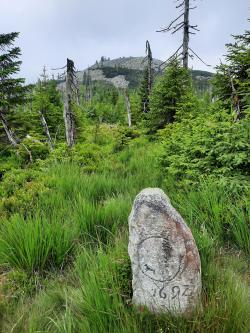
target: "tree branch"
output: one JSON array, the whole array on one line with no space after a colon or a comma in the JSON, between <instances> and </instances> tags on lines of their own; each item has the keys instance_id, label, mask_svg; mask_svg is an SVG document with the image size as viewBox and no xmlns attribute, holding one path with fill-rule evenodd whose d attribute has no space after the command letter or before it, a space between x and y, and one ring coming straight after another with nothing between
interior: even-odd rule
<instances>
[{"instance_id":1,"label":"tree branch","mask_svg":"<svg viewBox=\"0 0 250 333\"><path fill-rule=\"evenodd\" d=\"M189 25L189 28L194 29L192 30L201 31L196 27L199 25L193 25L195 26Z\"/></svg>"},{"instance_id":2,"label":"tree branch","mask_svg":"<svg viewBox=\"0 0 250 333\"><path fill-rule=\"evenodd\" d=\"M184 1L183 0L181 4L180 2L180 4L176 6L177 9L183 6L184 5ZM176 2L178 2L177 0Z\"/></svg>"},{"instance_id":3,"label":"tree branch","mask_svg":"<svg viewBox=\"0 0 250 333\"><path fill-rule=\"evenodd\" d=\"M179 51L183 46L183 44L168 58L168 59L160 64L159 68L161 68L161 66L168 62L168 61L176 55L177 55Z\"/></svg>"},{"instance_id":4,"label":"tree branch","mask_svg":"<svg viewBox=\"0 0 250 333\"><path fill-rule=\"evenodd\" d=\"M184 14L183 12L181 15L180 15L167 26L167 28L164 28L160 30L155 31L157 32L165 32L169 31L169 30L176 21L181 18Z\"/></svg>"},{"instance_id":5,"label":"tree branch","mask_svg":"<svg viewBox=\"0 0 250 333\"><path fill-rule=\"evenodd\" d=\"M184 23L182 23L182 25L178 28L174 30L171 34L174 34L184 27Z\"/></svg>"},{"instance_id":6,"label":"tree branch","mask_svg":"<svg viewBox=\"0 0 250 333\"><path fill-rule=\"evenodd\" d=\"M205 63L191 48L188 49L204 64L209 67L211 67L211 65Z\"/></svg>"},{"instance_id":7,"label":"tree branch","mask_svg":"<svg viewBox=\"0 0 250 333\"><path fill-rule=\"evenodd\" d=\"M50 70L59 70L63 69L67 67L67 65L64 66L60 68L53 68Z\"/></svg>"}]
</instances>

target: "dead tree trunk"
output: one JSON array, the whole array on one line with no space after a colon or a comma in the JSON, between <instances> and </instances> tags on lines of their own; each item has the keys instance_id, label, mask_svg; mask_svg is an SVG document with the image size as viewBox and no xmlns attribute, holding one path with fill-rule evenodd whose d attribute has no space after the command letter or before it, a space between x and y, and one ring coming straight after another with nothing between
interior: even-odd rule
<instances>
[{"instance_id":1,"label":"dead tree trunk","mask_svg":"<svg viewBox=\"0 0 250 333\"><path fill-rule=\"evenodd\" d=\"M152 64L153 56L152 58L152 53L149 41L147 39L146 44L147 60L148 77L148 95L150 95L152 87L153 81L153 77Z\"/></svg>"},{"instance_id":2,"label":"dead tree trunk","mask_svg":"<svg viewBox=\"0 0 250 333\"><path fill-rule=\"evenodd\" d=\"M26 145L21 142L20 145L24 147L24 148L27 152L29 156L31 164L32 162L33 164L33 159L31 151L28 149Z\"/></svg>"},{"instance_id":3,"label":"dead tree trunk","mask_svg":"<svg viewBox=\"0 0 250 333\"><path fill-rule=\"evenodd\" d=\"M92 82L89 68L87 71L86 77L85 88L86 86L85 95L85 100L86 102L91 101L92 97Z\"/></svg>"},{"instance_id":4,"label":"dead tree trunk","mask_svg":"<svg viewBox=\"0 0 250 333\"><path fill-rule=\"evenodd\" d=\"M44 129L44 131L47 137L50 148L52 150L54 149L54 145L51 138L48 126L46 120L42 111L40 109L40 117L42 125Z\"/></svg>"},{"instance_id":5,"label":"dead tree trunk","mask_svg":"<svg viewBox=\"0 0 250 333\"><path fill-rule=\"evenodd\" d=\"M146 65L143 79L141 89L142 101L141 99L142 105L142 109L143 113L147 113L150 111L149 108L149 97L151 93L153 81L153 73L152 64L153 60L152 53L149 41L147 39L146 44L146 56L143 61L143 62L147 61L147 65Z\"/></svg>"},{"instance_id":6,"label":"dead tree trunk","mask_svg":"<svg viewBox=\"0 0 250 333\"><path fill-rule=\"evenodd\" d=\"M67 59L67 63L66 82L65 94L64 105L64 116L65 128L67 145L71 148L74 144L75 140L75 127L74 116L72 106L73 89L74 81L74 63L71 59Z\"/></svg>"},{"instance_id":7,"label":"dead tree trunk","mask_svg":"<svg viewBox=\"0 0 250 333\"><path fill-rule=\"evenodd\" d=\"M190 8L189 5L189 0L185 0L184 12L184 16L183 39L183 67L188 68L189 49L189 27L190 29L189 20L189 12Z\"/></svg>"},{"instance_id":8,"label":"dead tree trunk","mask_svg":"<svg viewBox=\"0 0 250 333\"><path fill-rule=\"evenodd\" d=\"M16 148L19 142L18 141L15 137L14 133L12 131L9 127L6 119L2 112L0 110L0 117L2 124L7 136L9 141L12 146Z\"/></svg>"},{"instance_id":9,"label":"dead tree trunk","mask_svg":"<svg viewBox=\"0 0 250 333\"><path fill-rule=\"evenodd\" d=\"M132 124L131 119L131 107L130 102L129 95L127 90L125 90L125 99L127 111L128 123L128 127L131 127Z\"/></svg>"},{"instance_id":10,"label":"dead tree trunk","mask_svg":"<svg viewBox=\"0 0 250 333\"><path fill-rule=\"evenodd\" d=\"M45 134L47 137L48 143L50 147L51 151L52 149L53 151L54 147L51 137L50 132L48 127L47 122L45 118L44 113L42 109L39 110L39 111L41 123L43 127ZM41 75L42 79L38 84L38 87L41 93L42 93L43 89L45 89L48 81L48 77L46 68L44 65L43 70L43 71Z\"/></svg>"},{"instance_id":11,"label":"dead tree trunk","mask_svg":"<svg viewBox=\"0 0 250 333\"><path fill-rule=\"evenodd\" d=\"M234 85L233 78L229 73L230 80L232 92L231 98L232 100L232 105L233 105L236 116L236 121L238 121L239 120L241 116L240 101L237 91Z\"/></svg>"},{"instance_id":12,"label":"dead tree trunk","mask_svg":"<svg viewBox=\"0 0 250 333\"><path fill-rule=\"evenodd\" d=\"M0 112L0 118L5 131L9 141L11 145L15 148L17 148L19 144L24 147L24 148L27 152L29 154L30 162L33 163L33 160L31 151L18 139L15 136L11 129L9 128L8 123L5 117L1 111Z\"/></svg>"}]
</instances>

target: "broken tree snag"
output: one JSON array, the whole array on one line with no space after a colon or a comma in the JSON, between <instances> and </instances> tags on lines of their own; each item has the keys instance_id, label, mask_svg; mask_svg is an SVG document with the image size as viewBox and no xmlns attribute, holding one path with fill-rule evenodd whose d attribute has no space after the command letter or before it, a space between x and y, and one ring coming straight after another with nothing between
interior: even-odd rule
<instances>
[{"instance_id":1,"label":"broken tree snag","mask_svg":"<svg viewBox=\"0 0 250 333\"><path fill-rule=\"evenodd\" d=\"M152 53L149 41L147 39L146 44L146 55L144 59L143 58L143 63L147 62L146 63L146 67L145 65L143 77L141 85L141 94L142 112L147 114L150 110L149 105L149 97L151 93L153 82L153 71L152 64L153 60Z\"/></svg>"},{"instance_id":2,"label":"broken tree snag","mask_svg":"<svg viewBox=\"0 0 250 333\"><path fill-rule=\"evenodd\" d=\"M7 136L9 141L12 146L16 148L19 142L18 141L15 137L14 133L12 131L9 127L6 119L2 112L0 110L0 117L2 124Z\"/></svg>"},{"instance_id":3,"label":"broken tree snag","mask_svg":"<svg viewBox=\"0 0 250 333\"><path fill-rule=\"evenodd\" d=\"M54 148L54 145L52 141L48 125L47 126L47 122L45 118L44 113L42 109L39 110L39 111L41 123L43 127L46 137L47 135L47 140L51 150L55 149ZM39 82L39 86L41 92L43 88L46 87L48 78L48 76L46 72L46 68L44 65L43 70L43 72L41 76L42 78L42 82Z\"/></svg>"},{"instance_id":4,"label":"broken tree snag","mask_svg":"<svg viewBox=\"0 0 250 333\"><path fill-rule=\"evenodd\" d=\"M189 0L185 0L184 15L184 25L183 30L184 28L183 35L183 67L188 68L189 46L189 30L190 26L189 23L189 9L190 11L189 4Z\"/></svg>"},{"instance_id":5,"label":"broken tree snag","mask_svg":"<svg viewBox=\"0 0 250 333\"><path fill-rule=\"evenodd\" d=\"M74 145L75 139L75 126L73 110L73 97L74 75L74 62L71 60L67 58L67 62L66 81L65 93L64 104L64 113L65 131L67 144L70 148Z\"/></svg>"},{"instance_id":6,"label":"broken tree snag","mask_svg":"<svg viewBox=\"0 0 250 333\"><path fill-rule=\"evenodd\" d=\"M152 57L152 53L149 41L147 39L146 44L147 61L148 78L148 95L150 95L152 87L153 80L152 67L152 62L153 58Z\"/></svg>"},{"instance_id":7,"label":"broken tree snag","mask_svg":"<svg viewBox=\"0 0 250 333\"><path fill-rule=\"evenodd\" d=\"M46 134L49 145L51 150L55 149L54 148L54 145L51 138L48 126L46 120L44 116L43 111L40 110L40 115L41 123L44 129L45 134Z\"/></svg>"},{"instance_id":8,"label":"broken tree snag","mask_svg":"<svg viewBox=\"0 0 250 333\"><path fill-rule=\"evenodd\" d=\"M127 111L128 121L128 127L131 127L132 123L131 122L131 108L129 96L128 91L126 88L124 95L125 93L125 98Z\"/></svg>"},{"instance_id":9,"label":"broken tree snag","mask_svg":"<svg viewBox=\"0 0 250 333\"><path fill-rule=\"evenodd\" d=\"M86 102L91 101L92 97L92 82L89 67L86 74L86 72L84 73L85 75L85 90L86 88L85 93L85 100Z\"/></svg>"}]
</instances>

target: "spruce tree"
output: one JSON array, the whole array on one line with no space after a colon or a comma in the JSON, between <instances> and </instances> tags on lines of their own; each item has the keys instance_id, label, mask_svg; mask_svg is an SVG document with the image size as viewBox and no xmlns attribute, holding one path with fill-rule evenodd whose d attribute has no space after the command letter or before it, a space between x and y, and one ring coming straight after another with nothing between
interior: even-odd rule
<instances>
[{"instance_id":1,"label":"spruce tree","mask_svg":"<svg viewBox=\"0 0 250 333\"><path fill-rule=\"evenodd\" d=\"M18 144L18 140L15 136L8 123L7 116L14 106L23 102L26 90L24 86L24 78L18 78L12 77L19 72L21 63L18 59L21 54L20 48L13 46L15 40L19 34L18 32L11 32L13 33L0 34L0 119L9 141L15 148Z\"/></svg>"},{"instance_id":2,"label":"spruce tree","mask_svg":"<svg viewBox=\"0 0 250 333\"><path fill-rule=\"evenodd\" d=\"M235 116L238 121L244 114L244 110L250 105L250 93L249 95L250 87L250 31L245 31L245 34L234 36L234 43L226 44L227 50L226 59L226 63L218 66L216 74L213 81L214 95L218 98L223 101L226 107L232 106L235 112Z\"/></svg>"},{"instance_id":3,"label":"spruce tree","mask_svg":"<svg viewBox=\"0 0 250 333\"><path fill-rule=\"evenodd\" d=\"M181 103L185 96L191 92L191 82L190 75L187 69L181 66L180 62L175 57L169 64L166 68L164 73L158 80L154 86L150 98L150 112L148 115L148 125L150 129L150 132L154 132L159 129L164 128L168 124L173 122L175 117L176 112Z\"/></svg>"}]
</instances>

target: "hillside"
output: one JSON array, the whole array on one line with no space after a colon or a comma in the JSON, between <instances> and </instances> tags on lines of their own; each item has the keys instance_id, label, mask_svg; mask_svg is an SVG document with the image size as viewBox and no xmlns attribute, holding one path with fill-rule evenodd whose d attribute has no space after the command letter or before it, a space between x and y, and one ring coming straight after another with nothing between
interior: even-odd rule
<instances>
[{"instance_id":1,"label":"hillside","mask_svg":"<svg viewBox=\"0 0 250 333\"><path fill-rule=\"evenodd\" d=\"M118 88L129 88L133 89L138 87L142 78L143 70L145 69L146 63L144 57L122 57L115 59L107 59L102 57L100 61L91 66L87 69L77 72L78 78L80 82L84 82L84 79L88 72L91 77L92 81L106 81L111 83ZM211 72L196 70L191 70L194 85L198 92L203 92L209 90L210 85L209 82L213 74ZM161 68L162 61L158 59L153 59L153 67L155 76L161 75L163 66Z\"/></svg>"},{"instance_id":2,"label":"hillside","mask_svg":"<svg viewBox=\"0 0 250 333\"><path fill-rule=\"evenodd\" d=\"M100 61L91 66L90 69L95 69L105 67L121 68L125 68L135 70L142 70L145 68L146 64L144 60L144 57L135 57L129 56L131 57L121 57L114 59L107 59L102 57ZM154 69L157 70L162 63L162 61L158 59L153 59L153 63L152 64Z\"/></svg>"}]
</instances>

